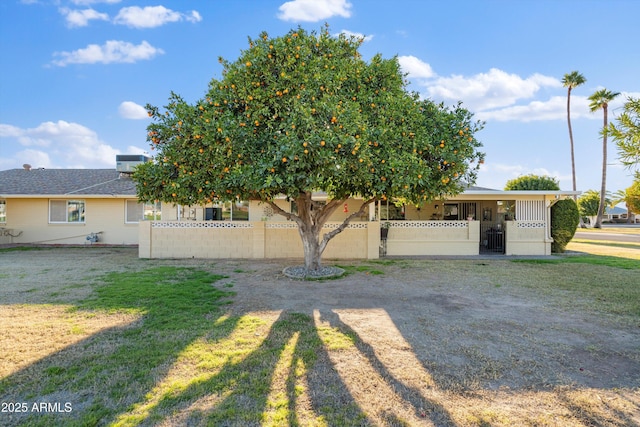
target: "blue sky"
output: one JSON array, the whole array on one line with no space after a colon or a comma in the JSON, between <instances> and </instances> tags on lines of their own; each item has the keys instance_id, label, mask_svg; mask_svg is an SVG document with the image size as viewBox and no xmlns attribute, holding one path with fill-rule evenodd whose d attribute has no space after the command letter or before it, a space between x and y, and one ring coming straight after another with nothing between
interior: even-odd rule
<instances>
[{"instance_id":1,"label":"blue sky","mask_svg":"<svg viewBox=\"0 0 640 427\"><path fill-rule=\"evenodd\" d=\"M602 87L622 94L610 107L610 120L614 120L627 96L640 96L640 2L635 0L436 1L416 0L208 0L1 0L0 15L0 170L22 167L24 163L47 168L115 168L115 154L147 152L145 103L163 106L172 90L192 102L204 95L211 77L221 78L220 56L233 61L247 45L247 37L255 37L264 30L274 37L298 26L317 31L327 22L332 33L344 32L366 36L361 51L366 60L378 52L385 57L397 56L414 90L434 100L454 104L459 100L480 119L486 121L485 129L477 134L487 156L476 185L502 189L507 180L530 172L559 178L562 190L571 190L570 150L566 116L566 90L561 83L563 75L577 69L588 81L572 92L572 120L576 150L578 190L600 188L602 146L599 134L603 112L589 113L587 97ZM632 174L619 165L615 146L609 143L608 190L615 191L630 186Z\"/></svg>"}]
</instances>

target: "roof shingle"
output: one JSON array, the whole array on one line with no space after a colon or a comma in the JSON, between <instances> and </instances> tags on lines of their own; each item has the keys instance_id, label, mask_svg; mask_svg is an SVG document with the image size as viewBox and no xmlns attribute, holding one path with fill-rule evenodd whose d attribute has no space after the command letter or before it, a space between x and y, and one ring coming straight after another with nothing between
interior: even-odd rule
<instances>
[{"instance_id":1,"label":"roof shingle","mask_svg":"<svg viewBox=\"0 0 640 427\"><path fill-rule=\"evenodd\" d=\"M127 174L123 174L113 169L12 169L0 171L0 196L17 195L136 195L135 183Z\"/></svg>"}]
</instances>

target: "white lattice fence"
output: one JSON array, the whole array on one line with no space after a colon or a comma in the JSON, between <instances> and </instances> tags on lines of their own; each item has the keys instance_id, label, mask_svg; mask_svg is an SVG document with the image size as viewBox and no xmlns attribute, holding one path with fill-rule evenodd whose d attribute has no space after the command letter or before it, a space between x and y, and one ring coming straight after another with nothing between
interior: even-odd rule
<instances>
[{"instance_id":1,"label":"white lattice fence","mask_svg":"<svg viewBox=\"0 0 640 427\"><path fill-rule=\"evenodd\" d=\"M516 219L520 221L544 221L545 217L545 209L546 209L544 200L516 200L516 206L515 211Z\"/></svg>"}]
</instances>

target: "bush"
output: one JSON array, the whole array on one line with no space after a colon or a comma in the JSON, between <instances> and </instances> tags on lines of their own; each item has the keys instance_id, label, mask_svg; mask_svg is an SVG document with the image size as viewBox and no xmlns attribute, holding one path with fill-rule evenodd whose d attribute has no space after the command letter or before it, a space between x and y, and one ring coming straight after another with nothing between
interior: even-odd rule
<instances>
[{"instance_id":1,"label":"bush","mask_svg":"<svg viewBox=\"0 0 640 427\"><path fill-rule=\"evenodd\" d=\"M504 189L510 191L519 190L560 190L559 184L557 179L549 176L540 176L533 174L526 175L507 181Z\"/></svg>"},{"instance_id":2,"label":"bush","mask_svg":"<svg viewBox=\"0 0 640 427\"><path fill-rule=\"evenodd\" d=\"M564 252L566 246L574 236L579 223L579 212L576 202L572 199L563 199L554 204L551 209L551 235L554 240L552 244L552 252L556 253L560 253Z\"/></svg>"}]
</instances>

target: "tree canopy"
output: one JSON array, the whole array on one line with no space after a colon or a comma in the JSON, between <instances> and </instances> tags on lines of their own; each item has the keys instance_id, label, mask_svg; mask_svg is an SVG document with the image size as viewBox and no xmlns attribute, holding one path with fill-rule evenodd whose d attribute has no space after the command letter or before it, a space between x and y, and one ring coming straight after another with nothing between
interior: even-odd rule
<instances>
[{"instance_id":1,"label":"tree canopy","mask_svg":"<svg viewBox=\"0 0 640 427\"><path fill-rule=\"evenodd\" d=\"M366 62L357 51L363 40L342 35L334 38L325 27L318 33L299 28L272 39L264 32L255 39L249 39L249 47L233 62L220 58L223 69L222 79L212 79L206 95L193 104L173 92L165 109L146 105L153 122L148 128L148 139L157 153L154 161L140 166L134 174L140 199L191 205L230 200L259 200L271 205L275 211L298 223L307 261L307 240L319 238L320 230L330 214L348 197L363 198L362 212L368 203L378 199L399 198L417 204L463 191L467 184L475 182L477 170L484 157L475 135L482 127L462 105L446 107L409 92L396 58L384 59L378 54ZM294 199L298 207L298 214L283 211L272 201L282 195ZM313 191L325 191L332 201L323 205L310 199ZM315 248L320 254L333 234L328 234ZM306 263L309 268L318 268L320 255L316 253L317 264Z\"/></svg>"},{"instance_id":2,"label":"tree canopy","mask_svg":"<svg viewBox=\"0 0 640 427\"><path fill-rule=\"evenodd\" d=\"M626 204L629 210L637 215L640 215L640 179L638 179L633 182L631 186L625 189L625 197L624 201Z\"/></svg>"},{"instance_id":3,"label":"tree canopy","mask_svg":"<svg viewBox=\"0 0 640 427\"><path fill-rule=\"evenodd\" d=\"M505 190L560 190L559 184L557 179L549 176L541 176L533 174L529 174L518 177L508 181L505 185Z\"/></svg>"},{"instance_id":4,"label":"tree canopy","mask_svg":"<svg viewBox=\"0 0 640 427\"><path fill-rule=\"evenodd\" d=\"M635 98L629 97L624 106L624 112L617 117L616 124L612 123L610 126L609 131L616 143L621 161L627 167L636 170L636 179L640 179L640 170L637 169L640 167L640 98Z\"/></svg>"},{"instance_id":5,"label":"tree canopy","mask_svg":"<svg viewBox=\"0 0 640 427\"><path fill-rule=\"evenodd\" d=\"M591 217L595 217L598 215L598 211L600 202L600 193L595 190L586 190L578 199L578 205L581 216ZM610 206L610 200L605 198L605 203Z\"/></svg>"}]
</instances>

